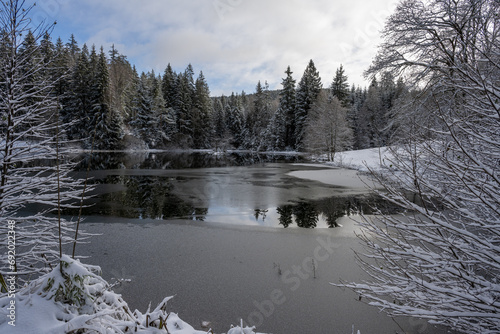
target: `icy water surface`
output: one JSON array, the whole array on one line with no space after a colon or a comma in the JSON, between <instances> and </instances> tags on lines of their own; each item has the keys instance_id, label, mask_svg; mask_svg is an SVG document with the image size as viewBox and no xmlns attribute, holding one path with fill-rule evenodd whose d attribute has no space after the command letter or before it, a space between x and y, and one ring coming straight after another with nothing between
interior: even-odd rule
<instances>
[{"instance_id":1,"label":"icy water surface","mask_svg":"<svg viewBox=\"0 0 500 334\"><path fill-rule=\"evenodd\" d=\"M296 157L274 157L248 156L224 157L183 155L179 158L158 153L154 155L111 157L100 165L101 170L90 172L96 187L93 207L87 209L84 228L87 232L101 234L91 238L91 243L79 246L79 254L91 256L86 262L102 266L104 278L112 281L118 278L127 279L117 289L133 309L146 310L150 301L154 306L166 296L176 295L169 305L169 310L178 313L181 318L199 329L203 321L209 321L215 333L227 332L230 324L256 325L259 331L269 333L352 333L353 326L363 334L389 333L446 333L416 319L391 319L359 300L355 293L331 285L342 281L360 281L368 278L355 263L353 250L361 251L355 232L357 228L352 218L359 219L358 213L370 214L370 205L374 200L354 172L309 164Z\"/></svg>"},{"instance_id":2,"label":"icy water surface","mask_svg":"<svg viewBox=\"0 0 500 334\"><path fill-rule=\"evenodd\" d=\"M277 162L270 159L243 161L229 161L238 165L220 167L221 162L217 160L210 162L217 167L200 167L201 163L198 158L190 163L196 167L182 168L174 162L164 161L155 154L155 160L161 160L158 164L146 163L136 163L127 168L124 164L118 164L109 169L90 172L95 185L94 198L86 204L93 204L85 210L84 215L99 215L128 218L168 220L179 219L229 224L234 225L252 225L274 227L336 227L338 218L360 213L371 214L371 206L378 200L370 195L361 179L367 178L352 171L330 168L317 164L307 164L296 162ZM317 175L328 179L330 184L309 180ZM298 157L288 157L289 160L298 160Z\"/></svg>"}]
</instances>

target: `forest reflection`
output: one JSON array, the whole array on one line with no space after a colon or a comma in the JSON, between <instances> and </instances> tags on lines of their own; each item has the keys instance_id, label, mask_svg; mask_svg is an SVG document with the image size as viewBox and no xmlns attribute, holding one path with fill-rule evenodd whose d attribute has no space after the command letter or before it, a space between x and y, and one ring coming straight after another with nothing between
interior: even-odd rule
<instances>
[{"instance_id":1,"label":"forest reflection","mask_svg":"<svg viewBox=\"0 0 500 334\"><path fill-rule=\"evenodd\" d=\"M88 167L91 170L108 170L124 168L131 169L172 169L205 168L237 166L245 166L263 163L281 162L294 163L307 161L301 154L279 154L248 152L232 152L221 154L215 154L212 152L172 151L152 152L102 152L81 154L73 158L80 161L76 169L84 172Z\"/></svg>"},{"instance_id":2,"label":"forest reflection","mask_svg":"<svg viewBox=\"0 0 500 334\"><path fill-rule=\"evenodd\" d=\"M110 152L80 156L81 162L79 170L84 171L89 167L93 172L93 178L89 181L96 187L91 198L86 201L82 214L88 216L104 216L137 219L170 220L185 220L243 225L260 225L286 228L290 227L307 228L326 227L333 228L339 226L339 219L346 216L361 214L372 214L373 207L381 208L387 204L371 194L342 195L339 191L333 190L334 197L318 197L307 201L307 191L293 198L285 196L281 204L275 195L295 189L297 180L286 177L287 169L276 169L277 164L268 169L263 163L291 163L302 162L304 158L300 156L244 153L231 153L219 155L205 152ZM216 189L225 192L222 197L212 198L207 189ZM235 170L227 167L236 166L247 166L254 169L258 164L260 169L238 170L237 176L234 176ZM273 182L263 179L261 175L264 170L264 177L273 176ZM66 210L67 214L78 214L77 210ZM263 198L269 198L270 202L262 202ZM211 168L219 168L215 174ZM168 174L161 171L172 170ZM245 196L246 192L253 195ZM324 194L329 196L330 192Z\"/></svg>"},{"instance_id":3,"label":"forest reflection","mask_svg":"<svg viewBox=\"0 0 500 334\"><path fill-rule=\"evenodd\" d=\"M315 201L303 202L280 206L276 209L279 215L279 224L285 228L294 224L298 227L303 228L316 228L321 217L323 217L326 223L329 228L339 227L338 219L347 216L362 214L369 214L373 213L373 206L376 202L380 202L374 196L339 197L338 196Z\"/></svg>"},{"instance_id":4,"label":"forest reflection","mask_svg":"<svg viewBox=\"0 0 500 334\"><path fill-rule=\"evenodd\" d=\"M95 181L106 186L111 184L122 185L122 191L104 192L95 197L84 210L84 215L98 215L139 219L150 219L161 220L178 219L200 221L213 221L214 218L210 216L210 207L199 207L177 196L173 191L172 178L157 176L135 176L111 175L103 179ZM370 195L358 196L339 196L311 201L301 201L275 207L258 208L253 210L256 222L264 222L269 226L288 228L288 227L311 228L318 227L319 222L326 222L326 227L333 228L339 226L338 219L347 216L359 214L371 214L373 206L381 207L380 199ZM222 219L231 220L230 216Z\"/></svg>"}]
</instances>

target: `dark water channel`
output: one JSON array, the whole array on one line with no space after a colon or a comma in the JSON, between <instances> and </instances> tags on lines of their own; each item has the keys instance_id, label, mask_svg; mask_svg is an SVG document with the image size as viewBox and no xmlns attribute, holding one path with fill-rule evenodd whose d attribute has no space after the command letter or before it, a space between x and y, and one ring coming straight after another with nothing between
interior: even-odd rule
<instances>
[{"instance_id":1,"label":"dark water channel","mask_svg":"<svg viewBox=\"0 0 500 334\"><path fill-rule=\"evenodd\" d=\"M361 250L355 235L357 227L354 221L361 213L369 215L372 204L391 210L357 183L346 187L346 171L307 163L303 158L295 156L230 155L218 156L200 153L124 153L103 156L89 161L94 168L90 173L95 189L84 213L86 218L83 228L90 233L96 233L90 243L79 246L79 254L91 257L86 262L103 267L103 277L109 280L126 279L115 290L122 294L132 309L146 310L150 301L154 306L166 296L176 295L170 303L170 309L199 330L203 321L209 321L215 333L227 332L230 324L244 323L257 326L258 331L270 333L352 333L353 326L363 334L384 333L435 333L446 333L417 319L392 319L359 301L355 293L330 285L342 281L359 281L368 278L355 263L353 250ZM293 176L298 172L332 175L332 182L326 183ZM81 165L81 175L85 175L85 166Z\"/></svg>"}]
</instances>

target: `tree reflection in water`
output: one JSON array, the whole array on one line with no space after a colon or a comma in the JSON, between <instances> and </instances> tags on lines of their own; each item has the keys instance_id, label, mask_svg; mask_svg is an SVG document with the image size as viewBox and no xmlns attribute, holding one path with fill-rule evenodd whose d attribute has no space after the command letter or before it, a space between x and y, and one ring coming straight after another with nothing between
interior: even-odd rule
<instances>
[{"instance_id":1,"label":"tree reflection in water","mask_svg":"<svg viewBox=\"0 0 500 334\"><path fill-rule=\"evenodd\" d=\"M326 198L321 200L308 202L300 202L296 204L290 204L277 207L277 212L279 216L279 224L286 228L295 222L298 227L305 228L316 228L320 217L323 216L329 228L337 227L341 226L337 222L338 218L359 214L373 214L373 206L376 202L378 207L382 207L381 199L371 196L353 196L351 197L336 197Z\"/></svg>"},{"instance_id":2,"label":"tree reflection in water","mask_svg":"<svg viewBox=\"0 0 500 334\"><path fill-rule=\"evenodd\" d=\"M87 200L83 215L97 215L139 219L156 219L160 220L177 219L217 222L259 224L276 227L281 226L285 228L296 226L300 228L313 228L326 226L331 228L340 226L337 222L339 218L355 214L372 214L372 206L382 207L382 203L371 195L345 196L326 198L320 200L291 202L277 207L272 205L257 208L235 207L225 207L218 203L211 207L201 207L193 201L174 192L174 184L184 181L185 176L178 175L173 178L159 175L116 175L116 171L110 174L97 174L92 183L97 186L94 199ZM102 153L84 156L79 171L85 171L89 165L91 170L155 170L237 166L250 165L260 162L295 162L300 161L301 157L293 156L280 157L271 155L245 154L228 154L222 156L204 153L180 152L153 153L149 152L126 153L115 152L113 153ZM247 210L251 213L245 218ZM78 212L66 212L71 215ZM251 207L252 203L244 203Z\"/></svg>"},{"instance_id":3,"label":"tree reflection in water","mask_svg":"<svg viewBox=\"0 0 500 334\"><path fill-rule=\"evenodd\" d=\"M103 179L95 180L96 184L106 187L113 185L119 185L123 187L122 191L103 192L86 205L83 211L83 215L100 215L129 218L166 220L171 219L183 219L201 221L209 221L209 207L197 207L192 203L181 198L173 193L172 179L168 177L157 176L111 175ZM383 203L375 197L366 195L333 197L314 201L305 201L268 208L254 209L253 214L256 222L264 222L275 209L277 213L277 220L276 225L286 228L293 226L301 228L317 228L320 220L326 222L327 228L339 227L338 219L347 216L358 214L373 214L372 208L375 204L379 208L383 207Z\"/></svg>"},{"instance_id":4,"label":"tree reflection in water","mask_svg":"<svg viewBox=\"0 0 500 334\"><path fill-rule=\"evenodd\" d=\"M126 189L122 191L104 192L88 202L83 210L83 215L101 215L128 218L151 219L170 219L177 218L204 221L208 212L208 208L202 208L196 207L180 198L172 193L173 187L168 177L148 176L108 176L104 179L96 180L95 184L101 184L105 186L112 185L120 185ZM66 213L71 214L68 210Z\"/></svg>"}]
</instances>

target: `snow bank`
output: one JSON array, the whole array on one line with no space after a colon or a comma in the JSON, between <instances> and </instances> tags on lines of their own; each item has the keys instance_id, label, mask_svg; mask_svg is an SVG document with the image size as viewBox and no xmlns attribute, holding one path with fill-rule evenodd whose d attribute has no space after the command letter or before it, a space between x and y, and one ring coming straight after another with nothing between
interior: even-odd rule
<instances>
[{"instance_id":1,"label":"snow bank","mask_svg":"<svg viewBox=\"0 0 500 334\"><path fill-rule=\"evenodd\" d=\"M182 334L201 334L212 333L212 331L198 331L180 319L177 314L166 311L167 302L173 297L166 297L154 310L148 309L144 314L136 310L132 312L120 295L113 292L110 285L99 276L100 268L96 266L85 265L67 256L63 256L62 267L58 266L51 272L32 282L15 293L4 295L0 299L0 333L25 334L100 333L104 334L125 333L157 334L161 333ZM260 334L254 332L254 328L232 327L226 334Z\"/></svg>"},{"instance_id":2,"label":"snow bank","mask_svg":"<svg viewBox=\"0 0 500 334\"><path fill-rule=\"evenodd\" d=\"M331 169L300 171L296 171L289 173L289 175L300 178L312 180L335 186L350 188L354 190L362 190L378 188L381 186L375 183L374 180L367 175L360 174L359 172L381 172L385 170L391 165L390 161L393 157L389 148L385 147L381 148L375 148L353 151L340 152L335 155L335 161L326 163L327 166L344 168L348 170Z\"/></svg>"},{"instance_id":3,"label":"snow bank","mask_svg":"<svg viewBox=\"0 0 500 334\"><path fill-rule=\"evenodd\" d=\"M328 164L341 167L355 169L361 171L380 171L386 168L387 165L390 165L390 161L393 157L389 147L383 147L381 148L374 148L352 151L341 152L336 154L334 162Z\"/></svg>"}]
</instances>

